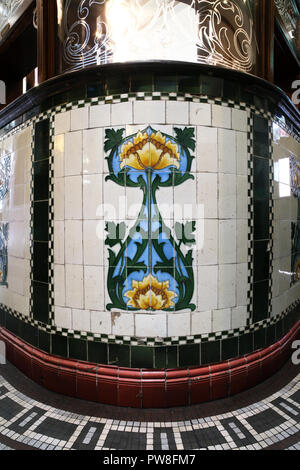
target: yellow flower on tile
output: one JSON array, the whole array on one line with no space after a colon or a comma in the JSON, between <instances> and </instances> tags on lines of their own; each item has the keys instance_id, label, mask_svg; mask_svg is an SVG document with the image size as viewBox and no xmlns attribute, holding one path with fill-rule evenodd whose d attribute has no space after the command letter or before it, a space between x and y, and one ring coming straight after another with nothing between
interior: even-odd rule
<instances>
[{"instance_id":1,"label":"yellow flower on tile","mask_svg":"<svg viewBox=\"0 0 300 470\"><path fill-rule=\"evenodd\" d=\"M129 298L128 305L138 309L147 310L151 308L155 310L159 310L169 308L175 305L172 299L176 298L176 293L169 290L169 281L160 282L153 276L150 274L141 281L141 282L133 280L132 285L133 290L126 292L125 296Z\"/></svg>"},{"instance_id":2,"label":"yellow flower on tile","mask_svg":"<svg viewBox=\"0 0 300 470\"><path fill-rule=\"evenodd\" d=\"M121 169L127 166L139 170L144 170L151 167L154 170L159 170L164 169L172 165L179 169L180 165L180 155L178 147L176 144L172 144L170 141L166 142L166 138L159 132L150 134L150 136L146 133L139 132L136 137L133 138L133 142L129 142L126 144L122 145L120 157L121 165L120 164Z\"/></svg>"}]
</instances>

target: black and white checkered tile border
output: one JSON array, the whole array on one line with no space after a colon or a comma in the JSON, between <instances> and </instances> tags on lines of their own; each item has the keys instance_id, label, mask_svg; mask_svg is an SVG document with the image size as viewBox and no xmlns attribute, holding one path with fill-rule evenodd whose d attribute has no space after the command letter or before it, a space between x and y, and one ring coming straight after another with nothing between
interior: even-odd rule
<instances>
[{"instance_id":1,"label":"black and white checkered tile border","mask_svg":"<svg viewBox=\"0 0 300 470\"><path fill-rule=\"evenodd\" d=\"M254 268L254 162L253 133L253 117L249 112L248 117L248 274L247 272L248 277L247 282L248 282L247 299L247 327L252 323L253 299Z\"/></svg>"},{"instance_id":2,"label":"black and white checkered tile border","mask_svg":"<svg viewBox=\"0 0 300 470\"><path fill-rule=\"evenodd\" d=\"M272 121L269 120L269 150L270 154L269 165L269 170L270 192L270 203L269 207L270 211L269 232L269 251L270 255L269 264L269 284L268 301L269 317L273 316L272 315L272 298L273 276L273 258L274 236L275 215L274 212L274 173L273 150L273 128Z\"/></svg>"},{"instance_id":3,"label":"black and white checkered tile border","mask_svg":"<svg viewBox=\"0 0 300 470\"><path fill-rule=\"evenodd\" d=\"M33 244L34 236L34 232L33 228L34 226L33 222L34 218L34 134L35 136L34 129L34 124L31 130L31 158L30 181L30 287L29 310L29 314L32 319L33 317L33 260L33 254L34 242Z\"/></svg>"},{"instance_id":4,"label":"black and white checkered tile border","mask_svg":"<svg viewBox=\"0 0 300 470\"><path fill-rule=\"evenodd\" d=\"M50 137L49 168L49 232L49 274L48 272L49 280L49 321L51 325L54 325L55 317L55 310L54 287L54 150L55 128L55 116L51 113L50 122Z\"/></svg>"},{"instance_id":5,"label":"black and white checkered tile border","mask_svg":"<svg viewBox=\"0 0 300 470\"><path fill-rule=\"evenodd\" d=\"M53 334L60 334L71 338L82 339L120 344L156 346L163 345L181 345L226 339L238 336L267 327L276 323L287 315L300 301L292 305L283 312L275 317L266 319L257 323L251 323L250 314L253 302L253 220L252 216L248 234L249 238L248 261L248 283L249 287L248 296L248 318L246 327L221 332L183 337L161 338L141 338L126 336L99 334L89 332L77 331L62 328L54 326L54 276L53 272L54 254L54 216L54 199L53 180L54 176L53 159L54 137L54 125L55 115L63 112L85 107L106 104L113 104L137 100L142 101L154 101L158 100L173 101L182 101L213 104L248 111L248 151L249 155L248 174L249 195L248 202L250 215L254 213L253 198L253 119L250 115L257 114L269 120L271 130L273 116L270 112L266 112L262 109L258 109L254 106L249 106L244 103L238 103L233 100L211 99L207 96L195 97L190 94L155 92L140 92L81 100L63 105L57 106L36 116L13 130L0 139L0 141L7 138L32 124L34 129L34 123L50 118L50 156L51 168L50 173L50 207L49 216L50 226L49 230L50 264L50 293L49 297L50 309L50 316L48 325L35 320L2 305L3 309L13 316L43 331ZM285 125L285 130L296 137ZM277 119L278 125L282 125L282 121ZM33 183L31 188L33 192Z\"/></svg>"},{"instance_id":6,"label":"black and white checkered tile border","mask_svg":"<svg viewBox=\"0 0 300 470\"><path fill-rule=\"evenodd\" d=\"M42 401L38 401L28 397L14 387L2 377L0 377L0 407L4 412L4 417L0 417L0 434L15 442L22 443L40 450L146 450L226 450L261 450L294 436L300 431L300 404L298 399L300 388L299 374L285 387L260 401L241 408L218 415L182 421L175 420L163 421L159 420L146 422L104 418L71 412L50 406Z\"/></svg>"}]
</instances>

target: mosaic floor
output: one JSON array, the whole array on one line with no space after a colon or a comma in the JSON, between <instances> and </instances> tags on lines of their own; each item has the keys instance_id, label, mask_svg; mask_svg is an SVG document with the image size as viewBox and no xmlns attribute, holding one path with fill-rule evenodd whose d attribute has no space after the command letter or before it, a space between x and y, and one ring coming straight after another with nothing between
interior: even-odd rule
<instances>
[{"instance_id":1,"label":"mosaic floor","mask_svg":"<svg viewBox=\"0 0 300 470\"><path fill-rule=\"evenodd\" d=\"M43 389L28 379L10 364L0 367L0 450L20 449L63 450L194 450L207 449L211 450L242 449L256 450L265 449L275 449L300 450L300 367L287 363L281 371L263 383L256 387L231 398L187 408L177 408L165 410L134 410L101 405L61 396Z\"/></svg>"}]
</instances>

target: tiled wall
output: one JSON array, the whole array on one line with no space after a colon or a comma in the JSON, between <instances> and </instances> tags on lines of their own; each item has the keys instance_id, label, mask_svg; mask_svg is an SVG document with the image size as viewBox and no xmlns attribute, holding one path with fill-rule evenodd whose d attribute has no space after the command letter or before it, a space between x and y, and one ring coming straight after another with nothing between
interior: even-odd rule
<instances>
[{"instance_id":1,"label":"tiled wall","mask_svg":"<svg viewBox=\"0 0 300 470\"><path fill-rule=\"evenodd\" d=\"M1 141L1 159L11 156L9 191L2 199L2 221L9 224L7 285L0 286L1 300L0 323L29 342L53 354L85 360L135 367L174 367L211 363L242 355L270 344L281 337L295 321L294 305L299 301L299 283L291 284L291 258L296 249L291 242L292 224L297 222L298 200L283 185L289 186L284 173L282 182L276 167L278 160L300 155L299 143L287 133L276 139L272 148L272 116L245 104L164 93L138 93L105 99L94 98L56 107L34 118ZM193 221L198 243L203 239L203 247L180 243L180 249L185 256L192 249L191 266L194 282L189 308L161 308L157 310L108 307L112 300L106 284L109 272L108 249L118 254L120 246L107 243L107 223L126 223L124 239L135 225L136 213L132 213L132 203L141 206L143 198L141 188L127 183L117 184L110 173L109 162L114 148L108 136L122 136L117 146L119 154L132 134L136 139L150 127L155 134L178 146L179 153L189 152L191 157L190 178L177 185L162 185L156 192L158 206L166 225L174 236L177 223L189 223ZM184 205L192 203L191 213L178 216L176 210L167 215L162 208L166 205L182 210ZM114 214L106 212L108 205L114 209Z\"/></svg>"},{"instance_id":2,"label":"tiled wall","mask_svg":"<svg viewBox=\"0 0 300 470\"><path fill-rule=\"evenodd\" d=\"M296 302L299 298L299 274L297 268L297 262L299 259L299 246L293 241L296 241L300 215L299 208L299 185L298 172L296 168L292 168L292 161L300 163L300 144L287 133L283 126L274 123L273 129L274 131L274 142L273 146L274 152L274 249L273 253L274 261L274 265L272 283L272 315L276 316L287 308L291 302Z\"/></svg>"},{"instance_id":3,"label":"tiled wall","mask_svg":"<svg viewBox=\"0 0 300 470\"><path fill-rule=\"evenodd\" d=\"M1 242L1 278L6 271L6 279L2 279L0 286L1 302L11 309L21 313L25 316L29 316L30 280L30 203L31 193L30 189L31 169L31 141L32 125L12 136L3 139L0 144L1 187L0 204ZM3 228L6 233L6 238L3 233ZM7 237L7 243L4 242Z\"/></svg>"},{"instance_id":4,"label":"tiled wall","mask_svg":"<svg viewBox=\"0 0 300 470\"><path fill-rule=\"evenodd\" d=\"M55 320L56 326L69 329L116 335L147 337L172 337L211 333L247 326L247 310L248 172L248 117L246 111L205 103L192 103L181 101L131 101L122 103L87 106L58 114L55 119L54 172L54 211L55 227L54 262ZM124 128L124 136L129 136L148 127L169 135L175 135L174 130L177 126L187 127L193 130L195 138L194 158L190 172L193 178L176 187L161 188L157 194L158 206L163 204L175 207L167 216L166 223L173 232L175 223L196 219L196 230L203 232L203 246L193 248L193 266L195 285L192 301L196 306L195 311L188 310L147 312L143 311L134 312L114 309L110 313L105 306L111 301L106 286L108 267L108 248L105 244L105 237L97 238L108 220L105 212L110 204L114 210L113 219L119 221L125 220L128 230L135 224L135 218L132 214L132 204L142 205L142 194L139 188L123 187L106 180L109 171L104 150L105 130ZM96 217L98 206L104 205L104 215L100 209ZM184 206L190 205L191 213L184 211Z\"/></svg>"}]
</instances>

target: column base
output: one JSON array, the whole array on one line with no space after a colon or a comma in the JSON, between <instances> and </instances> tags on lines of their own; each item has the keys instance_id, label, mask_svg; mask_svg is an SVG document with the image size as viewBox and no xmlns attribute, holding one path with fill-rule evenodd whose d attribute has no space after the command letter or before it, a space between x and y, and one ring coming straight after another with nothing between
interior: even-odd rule
<instances>
[{"instance_id":1,"label":"column base","mask_svg":"<svg viewBox=\"0 0 300 470\"><path fill-rule=\"evenodd\" d=\"M131 369L113 366L101 365L62 358L48 354L28 344L4 328L0 327L0 339L6 343L6 358L31 379L51 391L65 395L110 405L140 408L160 408L191 405L223 398L229 397L258 384L279 370L292 354L291 344L300 335L300 319L295 325L281 340L266 348L242 357L216 364L193 368L166 370Z\"/></svg>"}]
</instances>

